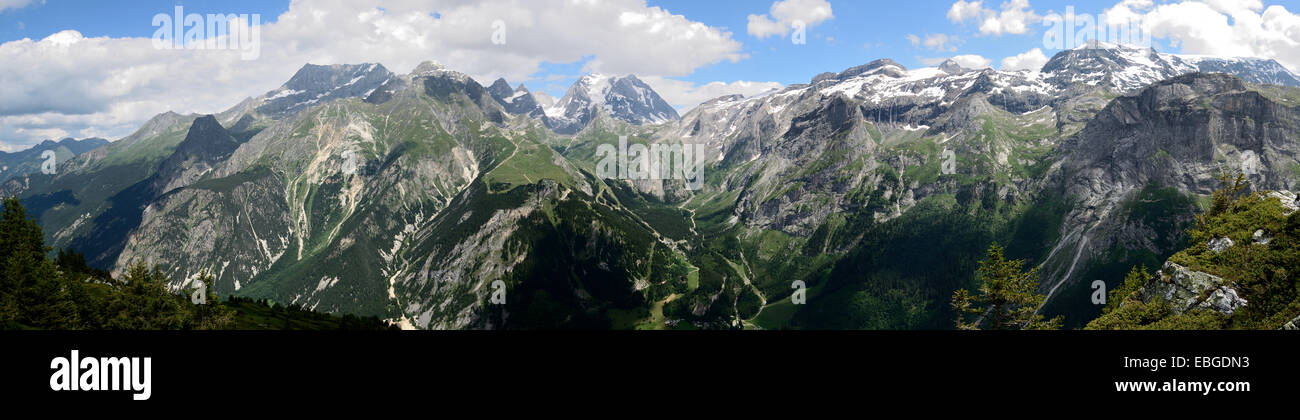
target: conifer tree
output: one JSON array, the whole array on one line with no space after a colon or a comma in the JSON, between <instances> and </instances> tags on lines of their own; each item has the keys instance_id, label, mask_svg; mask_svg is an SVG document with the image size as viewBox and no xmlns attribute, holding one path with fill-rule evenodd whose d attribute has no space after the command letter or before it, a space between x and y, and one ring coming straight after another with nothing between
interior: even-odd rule
<instances>
[{"instance_id":1,"label":"conifer tree","mask_svg":"<svg viewBox=\"0 0 1300 420\"><path fill-rule=\"evenodd\" d=\"M1047 297L1038 293L1038 269L1023 270L1024 260L1005 260L1003 248L995 243L988 249L985 260L980 261L977 278L981 285L974 295L962 288L953 295L951 304L956 316L956 328L975 331L983 326L993 330L1018 329L1060 329L1061 318L1046 320L1037 311ZM974 316L972 321L966 320Z\"/></svg>"}]
</instances>

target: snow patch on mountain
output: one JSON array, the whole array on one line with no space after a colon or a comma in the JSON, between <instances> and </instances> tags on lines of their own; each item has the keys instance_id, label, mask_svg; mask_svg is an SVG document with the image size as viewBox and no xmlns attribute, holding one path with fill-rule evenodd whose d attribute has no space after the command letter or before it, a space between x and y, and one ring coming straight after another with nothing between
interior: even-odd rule
<instances>
[{"instance_id":1,"label":"snow patch on mountain","mask_svg":"<svg viewBox=\"0 0 1300 420\"><path fill-rule=\"evenodd\" d=\"M648 85L633 75L623 76L612 76L600 74L590 74L582 77L572 85L564 97L551 106L544 109L548 125L554 130L563 134L571 134L581 130L593 119L598 112L602 112L613 118L636 125L659 124L679 119L675 109L664 100Z\"/></svg>"}]
</instances>

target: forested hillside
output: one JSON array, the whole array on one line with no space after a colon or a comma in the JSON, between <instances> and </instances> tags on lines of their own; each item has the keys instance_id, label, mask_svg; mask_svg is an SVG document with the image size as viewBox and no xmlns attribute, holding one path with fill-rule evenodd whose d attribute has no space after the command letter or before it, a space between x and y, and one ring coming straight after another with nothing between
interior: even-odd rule
<instances>
[{"instance_id":1,"label":"forested hillside","mask_svg":"<svg viewBox=\"0 0 1300 420\"><path fill-rule=\"evenodd\" d=\"M0 329L109 330L177 330L270 329L319 330L342 329L389 329L388 324L376 318L342 317L310 312L295 306L275 305L267 301L233 298L225 301L209 290L173 291L168 288L169 279L160 271L143 263L132 264L122 275L115 277L106 271L90 268L81 254L59 250L54 258L50 258L50 248L45 245L41 228L15 198L5 199L0 224ZM211 284L211 274L200 278Z\"/></svg>"}]
</instances>

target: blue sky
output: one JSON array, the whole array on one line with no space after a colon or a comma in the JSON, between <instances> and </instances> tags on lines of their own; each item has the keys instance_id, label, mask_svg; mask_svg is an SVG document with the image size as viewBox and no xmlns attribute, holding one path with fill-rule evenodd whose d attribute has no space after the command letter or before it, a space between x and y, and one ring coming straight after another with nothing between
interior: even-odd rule
<instances>
[{"instance_id":1,"label":"blue sky","mask_svg":"<svg viewBox=\"0 0 1300 420\"><path fill-rule=\"evenodd\" d=\"M46 0L42 3L36 2L30 5L0 13L0 42L10 41L25 38L39 39L65 29L74 29L89 37L105 36L118 37L150 37L155 29L150 26L150 20L155 14L173 11L174 5L183 5L188 12L213 13L237 10L241 13L261 13L264 20L270 20L288 10L289 2L277 0L201 0L179 1L140 0L122 1L67 0Z\"/></svg>"},{"instance_id":2,"label":"blue sky","mask_svg":"<svg viewBox=\"0 0 1300 420\"><path fill-rule=\"evenodd\" d=\"M1032 70L1058 50L1044 47L1042 17L1074 5L1079 13L1097 14L1116 7L1146 18L1157 35L1153 46L1162 52L1270 56L1295 70L1300 67L1300 41L1287 34L1300 33L1300 0L1114 0L1092 1L1044 0L924 0L902 1L822 0L613 0L591 3L568 0L433 0L415 5L405 0L195 0L90 1L86 0L0 0L0 150L9 150L50 137L124 136L152 115L166 111L210 113L224 110L244 98L275 89L304 64L379 62L396 72L410 71L419 61L434 60L487 84L499 76L558 97L584 72L637 73L682 111L712 97L733 93L754 94L775 86L804 83L818 73L838 71L880 58L891 58L909 68L925 67L954 56L1002 69L1006 58L1025 54L1011 64ZM179 4L189 13L260 13L266 50L256 61L240 61L235 56L187 51L162 52L139 49L154 34L153 15L170 12ZM489 43L488 25L496 19L508 23L512 36L503 46ZM787 20L809 20L805 45L791 44ZM49 96L71 96L76 100L49 100Z\"/></svg>"}]
</instances>

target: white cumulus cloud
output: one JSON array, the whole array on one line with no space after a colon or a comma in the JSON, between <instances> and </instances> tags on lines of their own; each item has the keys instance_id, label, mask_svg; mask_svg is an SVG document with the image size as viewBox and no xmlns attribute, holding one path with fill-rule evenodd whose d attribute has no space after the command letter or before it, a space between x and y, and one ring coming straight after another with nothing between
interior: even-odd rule
<instances>
[{"instance_id":1,"label":"white cumulus cloud","mask_svg":"<svg viewBox=\"0 0 1300 420\"><path fill-rule=\"evenodd\" d=\"M168 111L183 113L215 113L282 85L304 64L380 63L396 73L408 72L422 61L433 60L485 83L503 76L515 83L536 81L543 63L584 63L584 71L666 78L688 75L699 68L721 62L735 62L748 58L731 33L649 5L643 0L369 0L294 0L283 15L262 18L260 57L250 61L241 60L239 51L155 49L148 38L87 37L72 29L39 39L12 40L0 46L0 144L31 145L60 132L75 136L105 136L111 139L129 134L154 115ZM673 97L674 103L691 106L690 95L711 90L706 84ZM504 28L504 43L492 42L497 29ZM791 16L785 8L773 8L783 16ZM172 13L171 8L159 8L158 13ZM221 13L246 13L235 8Z\"/></svg>"},{"instance_id":2,"label":"white cumulus cloud","mask_svg":"<svg viewBox=\"0 0 1300 420\"><path fill-rule=\"evenodd\" d=\"M978 55L966 54L968 55L960 55L952 57L955 62L962 67L972 69L980 69L990 67L991 60Z\"/></svg>"},{"instance_id":3,"label":"white cumulus cloud","mask_svg":"<svg viewBox=\"0 0 1300 420\"><path fill-rule=\"evenodd\" d=\"M1300 16L1281 5L1266 6L1258 0L1226 0L1182 1L1174 3L1155 5L1149 0L1128 0L1119 3L1107 11L1110 20L1114 20L1118 16L1125 18L1140 18L1143 26L1154 38L1167 40L1171 46L1178 47L1184 53L1236 57L1273 58L1294 72L1300 72Z\"/></svg>"},{"instance_id":4,"label":"white cumulus cloud","mask_svg":"<svg viewBox=\"0 0 1300 420\"><path fill-rule=\"evenodd\" d=\"M1034 48L1023 53L1004 58L1001 62L1001 69L1010 71L1023 70L1039 71L1050 60L1040 48Z\"/></svg>"},{"instance_id":5,"label":"white cumulus cloud","mask_svg":"<svg viewBox=\"0 0 1300 420\"><path fill-rule=\"evenodd\" d=\"M920 59L922 64L930 66L938 65L948 60L952 60L960 66L969 69L981 69L991 67L992 60L979 55L968 54L945 58L941 57L937 58L926 58Z\"/></svg>"},{"instance_id":6,"label":"white cumulus cloud","mask_svg":"<svg viewBox=\"0 0 1300 420\"><path fill-rule=\"evenodd\" d=\"M954 23L976 22L980 34L998 36L1006 34L1024 34L1028 32L1030 25L1043 20L1031 7L1028 0L1009 0L1001 3L998 11L984 6L983 1L969 2L960 0L951 5L946 17Z\"/></svg>"},{"instance_id":7,"label":"white cumulus cloud","mask_svg":"<svg viewBox=\"0 0 1300 420\"><path fill-rule=\"evenodd\" d=\"M747 33L760 39L778 35L783 36L794 29L796 21L804 24L806 28L811 28L833 18L833 12L831 4L825 0L781 0L772 4L768 14L762 15L748 15Z\"/></svg>"},{"instance_id":8,"label":"white cumulus cloud","mask_svg":"<svg viewBox=\"0 0 1300 420\"><path fill-rule=\"evenodd\" d=\"M27 6L35 2L35 0L0 0L0 13L4 12L11 9L19 9ZM42 0L41 3L45 2Z\"/></svg>"},{"instance_id":9,"label":"white cumulus cloud","mask_svg":"<svg viewBox=\"0 0 1300 420\"><path fill-rule=\"evenodd\" d=\"M922 47L935 51L940 51L955 52L961 41L959 37L940 33L941 34L927 34L923 38L914 34L910 34L906 37L914 47Z\"/></svg>"},{"instance_id":10,"label":"white cumulus cloud","mask_svg":"<svg viewBox=\"0 0 1300 420\"><path fill-rule=\"evenodd\" d=\"M982 1L974 1L968 2L963 0L959 0L952 5L947 15L948 19L955 23L960 23L968 20L972 20L980 17L983 13Z\"/></svg>"},{"instance_id":11,"label":"white cumulus cloud","mask_svg":"<svg viewBox=\"0 0 1300 420\"><path fill-rule=\"evenodd\" d=\"M784 87L782 83L772 82L738 81L729 83L719 82L713 82L700 85L685 81L655 76L641 78L648 84L682 115L699 104L712 99L729 95L740 94L748 97Z\"/></svg>"}]
</instances>

